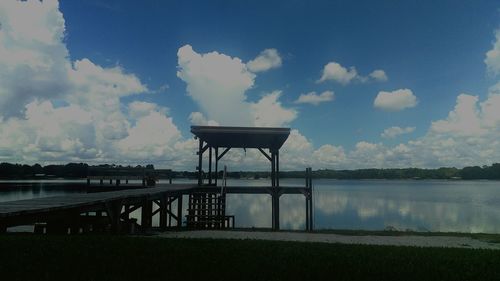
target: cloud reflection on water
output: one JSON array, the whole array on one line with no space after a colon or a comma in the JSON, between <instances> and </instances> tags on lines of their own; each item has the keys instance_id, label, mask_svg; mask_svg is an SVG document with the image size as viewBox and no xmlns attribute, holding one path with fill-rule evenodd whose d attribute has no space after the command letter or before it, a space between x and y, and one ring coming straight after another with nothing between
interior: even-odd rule
<instances>
[{"instance_id":1,"label":"cloud reflection on water","mask_svg":"<svg viewBox=\"0 0 500 281\"><path fill-rule=\"evenodd\" d=\"M314 204L315 208L315 229L360 229L379 230L389 228L395 228L401 230L434 231L487 232L500 233L500 206L494 203L500 201L500 193L495 182L398 181L336 181L320 180L315 192ZM228 205L228 213L236 215L236 226L241 227L271 227L271 201L269 195L231 195ZM281 229L303 229L305 225L305 198L301 195L283 195L280 201L280 215Z\"/></svg>"}]
</instances>

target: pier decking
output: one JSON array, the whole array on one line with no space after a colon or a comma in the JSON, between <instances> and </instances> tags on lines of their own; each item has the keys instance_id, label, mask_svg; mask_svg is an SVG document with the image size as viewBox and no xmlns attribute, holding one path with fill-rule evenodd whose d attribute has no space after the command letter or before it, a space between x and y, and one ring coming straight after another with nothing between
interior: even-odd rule
<instances>
[{"instance_id":1,"label":"pier decking","mask_svg":"<svg viewBox=\"0 0 500 281\"><path fill-rule=\"evenodd\" d=\"M198 192L208 192L220 189L213 186L199 186L195 184L162 184L155 187L95 193L85 193L6 202L0 202L0 231L5 231L7 227L40 223L46 223L48 228L52 226L58 228L65 227L69 230L79 228L74 232L82 231L82 227L89 222L87 214L91 212L96 214L105 213L110 227L113 231L120 231L120 226L128 219L131 212L141 208L141 229L146 230L151 227L152 216L159 214L160 218L160 228L172 227L171 220L175 222L175 227L181 227L183 215L187 211L182 206L182 196ZM269 186L230 186L225 188L225 194L268 194L272 196L280 196L284 194L302 194L307 196L311 190L304 187L282 186L278 188ZM172 210L171 206L177 199L177 210ZM159 205L153 213L153 204ZM100 217L96 215L91 218Z\"/></svg>"}]
</instances>

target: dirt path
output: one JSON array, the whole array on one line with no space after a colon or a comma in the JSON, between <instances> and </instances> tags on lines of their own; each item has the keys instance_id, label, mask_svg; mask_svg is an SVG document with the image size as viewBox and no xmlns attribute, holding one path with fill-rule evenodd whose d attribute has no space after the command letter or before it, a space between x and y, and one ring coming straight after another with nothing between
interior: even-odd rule
<instances>
[{"instance_id":1,"label":"dirt path","mask_svg":"<svg viewBox=\"0 0 500 281\"><path fill-rule=\"evenodd\" d=\"M248 239L267 240L288 241L311 242L336 243L349 244L383 245L406 246L429 247L445 247L462 248L485 249L495 249L500 250L500 244L496 243L491 243L467 237L443 236L380 236L368 235L356 236L335 234L313 233L287 232L268 232L246 231L184 231L180 232L171 232L159 233L154 237L169 238L202 238L225 239Z\"/></svg>"}]
</instances>

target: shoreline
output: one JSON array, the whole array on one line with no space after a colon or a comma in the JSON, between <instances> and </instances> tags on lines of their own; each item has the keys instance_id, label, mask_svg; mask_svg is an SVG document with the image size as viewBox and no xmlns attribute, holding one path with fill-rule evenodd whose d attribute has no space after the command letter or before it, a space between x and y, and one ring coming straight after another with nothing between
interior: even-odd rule
<instances>
[{"instance_id":1,"label":"shoreline","mask_svg":"<svg viewBox=\"0 0 500 281\"><path fill-rule=\"evenodd\" d=\"M338 244L361 245L388 246L432 247L480 249L500 250L500 241L495 239L490 241L479 238L474 238L470 236L446 235L416 235L412 233L407 235L375 235L371 234L361 235L348 235L344 234L313 232L314 233L282 231L277 232L267 231L221 230L194 230L192 231L164 232L158 232L148 236L154 238L177 239L215 239L238 240L253 240L276 241Z\"/></svg>"}]
</instances>

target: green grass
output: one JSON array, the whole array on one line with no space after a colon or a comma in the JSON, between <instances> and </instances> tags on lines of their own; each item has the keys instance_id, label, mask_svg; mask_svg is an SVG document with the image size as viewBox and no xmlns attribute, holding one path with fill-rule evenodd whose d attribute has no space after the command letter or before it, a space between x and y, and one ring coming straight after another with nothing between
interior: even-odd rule
<instances>
[{"instance_id":1,"label":"green grass","mask_svg":"<svg viewBox=\"0 0 500 281\"><path fill-rule=\"evenodd\" d=\"M441 232L419 231L415 231L409 230L405 231L397 230L367 230L345 229L317 229L312 233L330 234L334 234L354 236L441 236L462 237L466 237L479 240L486 242L493 243L500 243L500 234L490 233L474 233L452 232ZM273 230L268 228L237 228L233 230L240 231L250 231L269 232L273 232ZM306 231L300 230L284 230L287 232L304 232Z\"/></svg>"},{"instance_id":2,"label":"green grass","mask_svg":"<svg viewBox=\"0 0 500 281\"><path fill-rule=\"evenodd\" d=\"M0 280L197 280L455 280L500 280L500 251L485 250L347 245L333 244L243 240L175 239L166 239L150 237L96 236L2 235L0 239Z\"/></svg>"}]
</instances>

